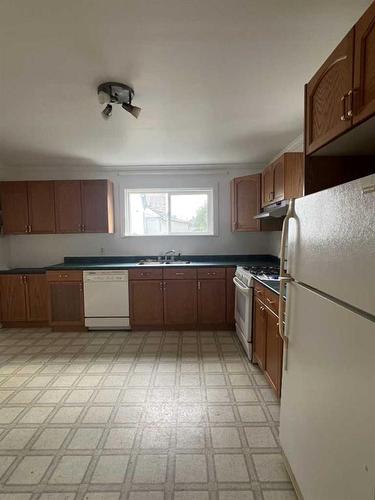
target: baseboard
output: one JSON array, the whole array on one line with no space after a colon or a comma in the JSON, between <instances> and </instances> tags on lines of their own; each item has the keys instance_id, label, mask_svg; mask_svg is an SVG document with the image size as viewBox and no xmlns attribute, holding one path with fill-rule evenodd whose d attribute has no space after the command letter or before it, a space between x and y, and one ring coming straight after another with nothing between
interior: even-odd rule
<instances>
[{"instance_id":1,"label":"baseboard","mask_svg":"<svg viewBox=\"0 0 375 500\"><path fill-rule=\"evenodd\" d=\"M284 453L283 456L283 457L286 469L287 469L287 472L295 490L298 500L304 500L303 496L297 482L295 477L293 473L288 460L285 455Z\"/></svg>"}]
</instances>

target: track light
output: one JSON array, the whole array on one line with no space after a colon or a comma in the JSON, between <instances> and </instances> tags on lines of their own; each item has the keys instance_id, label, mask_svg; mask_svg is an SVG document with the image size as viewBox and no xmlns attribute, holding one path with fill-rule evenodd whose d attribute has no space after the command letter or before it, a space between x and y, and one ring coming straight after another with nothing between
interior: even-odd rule
<instances>
[{"instance_id":1,"label":"track light","mask_svg":"<svg viewBox=\"0 0 375 500\"><path fill-rule=\"evenodd\" d=\"M141 108L134 106L130 104L123 103L122 106L123 109L130 113L130 114L136 118L138 118L141 112Z\"/></svg>"},{"instance_id":2,"label":"track light","mask_svg":"<svg viewBox=\"0 0 375 500\"><path fill-rule=\"evenodd\" d=\"M122 108L138 119L141 111L141 108L132 105L132 100L134 96L134 90L125 84L113 82L107 82L99 85L97 89L99 104L106 104L106 106L102 112L102 116L107 120L112 114L112 104L121 104Z\"/></svg>"},{"instance_id":3,"label":"track light","mask_svg":"<svg viewBox=\"0 0 375 500\"><path fill-rule=\"evenodd\" d=\"M112 115L112 105L108 104L107 105L102 112L102 115L104 119L109 119Z\"/></svg>"}]
</instances>

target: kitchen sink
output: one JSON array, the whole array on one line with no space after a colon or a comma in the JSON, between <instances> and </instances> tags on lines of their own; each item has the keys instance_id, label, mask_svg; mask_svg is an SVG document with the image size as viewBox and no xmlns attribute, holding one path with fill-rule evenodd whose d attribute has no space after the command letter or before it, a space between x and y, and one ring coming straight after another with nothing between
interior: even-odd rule
<instances>
[{"instance_id":1,"label":"kitchen sink","mask_svg":"<svg viewBox=\"0 0 375 500\"><path fill-rule=\"evenodd\" d=\"M147 260L142 260L137 263L138 266L155 266L176 265L186 265L191 264L191 261L178 260L170 261L161 261L149 259L145 259Z\"/></svg>"}]
</instances>

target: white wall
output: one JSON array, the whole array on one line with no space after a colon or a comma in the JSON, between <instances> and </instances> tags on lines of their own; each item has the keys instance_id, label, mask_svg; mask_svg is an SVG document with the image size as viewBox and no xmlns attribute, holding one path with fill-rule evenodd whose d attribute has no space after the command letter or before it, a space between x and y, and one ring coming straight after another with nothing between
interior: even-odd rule
<instances>
[{"instance_id":1,"label":"white wall","mask_svg":"<svg viewBox=\"0 0 375 500\"><path fill-rule=\"evenodd\" d=\"M230 206L229 183L233 177L254 173L262 169L258 167L228 166L224 168L212 168L209 173L192 166L185 166L182 174L180 169L160 169L158 175L154 170L120 171L106 170L96 171L84 168L70 169L19 169L6 169L2 176L4 180L12 180L107 178L113 180L115 189L116 234L112 235L99 234L55 235L22 235L5 237L9 246L9 267L30 266L44 266L61 262L65 256L132 255L156 255L172 248L184 254L278 254L276 247L276 233L232 233L230 227ZM217 236L143 237L129 237L125 238L121 237L120 195L124 188L157 187L206 187L209 186L218 186L218 202L219 210L218 219L219 231Z\"/></svg>"}]
</instances>

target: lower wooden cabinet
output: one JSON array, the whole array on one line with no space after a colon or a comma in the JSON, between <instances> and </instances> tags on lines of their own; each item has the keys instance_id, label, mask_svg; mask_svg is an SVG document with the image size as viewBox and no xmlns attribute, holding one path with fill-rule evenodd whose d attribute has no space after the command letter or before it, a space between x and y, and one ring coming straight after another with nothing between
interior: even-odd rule
<instances>
[{"instance_id":1,"label":"lower wooden cabinet","mask_svg":"<svg viewBox=\"0 0 375 500\"><path fill-rule=\"evenodd\" d=\"M45 274L30 274L28 275L1 275L0 280L1 308L1 319L4 324L10 326L15 323L45 323L48 321L47 298L47 283Z\"/></svg>"},{"instance_id":2,"label":"lower wooden cabinet","mask_svg":"<svg viewBox=\"0 0 375 500\"><path fill-rule=\"evenodd\" d=\"M49 321L51 326L56 329L60 328L80 327L84 327L84 312L83 289L82 272L78 271L70 271L66 273L51 272L47 273L48 290Z\"/></svg>"},{"instance_id":3,"label":"lower wooden cabinet","mask_svg":"<svg viewBox=\"0 0 375 500\"><path fill-rule=\"evenodd\" d=\"M258 364L261 369L264 370L266 366L266 348L267 326L267 315L265 307L259 299L255 299L254 303L253 314L253 357L254 361Z\"/></svg>"},{"instance_id":4,"label":"lower wooden cabinet","mask_svg":"<svg viewBox=\"0 0 375 500\"><path fill-rule=\"evenodd\" d=\"M255 284L255 291L256 299L254 299L253 312L253 360L263 371L270 384L271 384L278 398L280 398L281 392L282 374L283 342L279 334L277 309L275 305L278 298L277 294L259 284Z\"/></svg>"},{"instance_id":5,"label":"lower wooden cabinet","mask_svg":"<svg viewBox=\"0 0 375 500\"><path fill-rule=\"evenodd\" d=\"M130 324L132 328L177 329L193 330L197 328L205 329L212 328L231 328L234 324L234 288L232 280L235 268L185 268L172 267L164 269L152 268L146 270L134 269L129 271Z\"/></svg>"},{"instance_id":6,"label":"lower wooden cabinet","mask_svg":"<svg viewBox=\"0 0 375 500\"><path fill-rule=\"evenodd\" d=\"M201 326L205 326L224 325L226 322L226 281L223 279L204 279L198 281L198 324Z\"/></svg>"},{"instance_id":7,"label":"lower wooden cabinet","mask_svg":"<svg viewBox=\"0 0 375 500\"><path fill-rule=\"evenodd\" d=\"M143 327L160 328L163 324L163 282L160 280L146 280L142 279L129 282L130 312L130 322L131 326L136 328Z\"/></svg>"},{"instance_id":8,"label":"lower wooden cabinet","mask_svg":"<svg viewBox=\"0 0 375 500\"><path fill-rule=\"evenodd\" d=\"M197 281L188 279L165 280L163 284L164 294L164 324L167 326L171 326L187 328L194 328L197 324Z\"/></svg>"}]
</instances>

